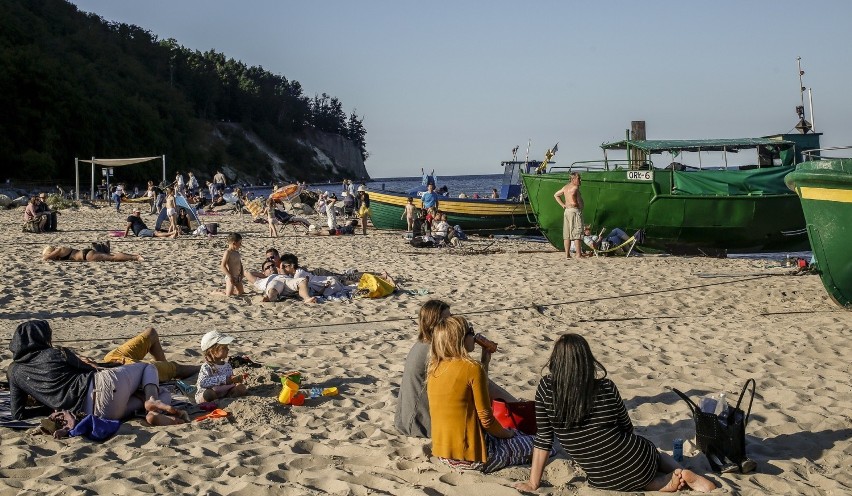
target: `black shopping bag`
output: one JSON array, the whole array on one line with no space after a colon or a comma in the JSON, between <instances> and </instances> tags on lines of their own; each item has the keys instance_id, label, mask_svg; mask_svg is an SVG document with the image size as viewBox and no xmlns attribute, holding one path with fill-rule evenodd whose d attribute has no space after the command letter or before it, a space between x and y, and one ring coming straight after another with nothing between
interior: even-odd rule
<instances>
[{"instance_id":1,"label":"black shopping bag","mask_svg":"<svg viewBox=\"0 0 852 496\"><path fill-rule=\"evenodd\" d=\"M748 459L746 455L745 444L745 430L750 414L755 392L755 379L748 379L743 387L735 408L730 408L725 418L720 417L711 412L702 412L698 405L680 391L673 388L673 391L689 405L695 422L696 436L696 443L699 448L707 457L710 464L714 471L721 472L726 459L738 466L741 472L747 472L753 470L754 466L753 462L745 463ZM747 410L743 411L740 407L749 385L751 385L751 394Z\"/></svg>"}]
</instances>

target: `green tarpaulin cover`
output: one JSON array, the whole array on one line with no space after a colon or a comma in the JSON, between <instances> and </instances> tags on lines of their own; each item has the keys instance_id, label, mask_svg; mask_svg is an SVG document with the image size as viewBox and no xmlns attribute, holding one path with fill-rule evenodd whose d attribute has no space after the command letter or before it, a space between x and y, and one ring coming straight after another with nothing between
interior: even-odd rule
<instances>
[{"instance_id":1,"label":"green tarpaulin cover","mask_svg":"<svg viewBox=\"0 0 852 496\"><path fill-rule=\"evenodd\" d=\"M729 170L709 170L688 172L674 171L674 194L683 195L712 195L719 196L760 195L790 193L783 180L786 175L795 170L795 167L772 167L759 169L733 171Z\"/></svg>"}]
</instances>

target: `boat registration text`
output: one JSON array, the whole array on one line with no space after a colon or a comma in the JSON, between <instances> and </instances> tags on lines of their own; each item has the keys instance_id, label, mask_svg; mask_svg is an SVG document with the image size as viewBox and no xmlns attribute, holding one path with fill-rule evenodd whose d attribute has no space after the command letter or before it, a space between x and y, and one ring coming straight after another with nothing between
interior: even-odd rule
<instances>
[{"instance_id":1,"label":"boat registration text","mask_svg":"<svg viewBox=\"0 0 852 496\"><path fill-rule=\"evenodd\" d=\"M627 172L627 180L638 181L653 181L654 176L653 171L647 170L632 170Z\"/></svg>"}]
</instances>

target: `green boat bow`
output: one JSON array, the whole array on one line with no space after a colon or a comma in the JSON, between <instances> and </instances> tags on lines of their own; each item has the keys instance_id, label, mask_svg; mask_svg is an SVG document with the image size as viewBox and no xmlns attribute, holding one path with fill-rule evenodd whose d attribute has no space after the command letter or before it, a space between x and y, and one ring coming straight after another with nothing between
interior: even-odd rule
<instances>
[{"instance_id":1,"label":"green boat bow","mask_svg":"<svg viewBox=\"0 0 852 496\"><path fill-rule=\"evenodd\" d=\"M807 231L823 284L833 300L847 309L852 308L852 239L852 158L832 158L816 156L812 159L801 163L785 179L786 184L799 195L807 224ZM851 150L848 147L816 150L824 155L838 149Z\"/></svg>"}]
</instances>

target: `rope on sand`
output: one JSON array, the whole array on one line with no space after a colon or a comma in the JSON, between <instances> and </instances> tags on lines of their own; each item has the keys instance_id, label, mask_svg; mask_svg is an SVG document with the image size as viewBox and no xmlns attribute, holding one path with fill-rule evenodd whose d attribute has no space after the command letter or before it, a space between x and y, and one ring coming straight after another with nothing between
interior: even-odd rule
<instances>
[{"instance_id":1,"label":"rope on sand","mask_svg":"<svg viewBox=\"0 0 852 496\"><path fill-rule=\"evenodd\" d=\"M526 310L533 310L543 314L544 308L568 305L572 305L625 298L683 291L733 284L758 280L773 276L775 274L764 274L740 279L656 290L618 294L614 295L561 301L549 303L535 303L467 311L463 312L454 312L454 315L466 316L484 314L492 314L498 312ZM319 329L345 326L416 321L418 317L398 317L391 318L367 320L352 322L327 323L292 326L270 327L231 330L227 332L237 334L270 331L301 331L309 329ZM75 339L64 340L64 342L105 342L130 339L116 337L107 339L101 338ZM160 333L161 338L192 336L198 336L198 331L167 334Z\"/></svg>"}]
</instances>

